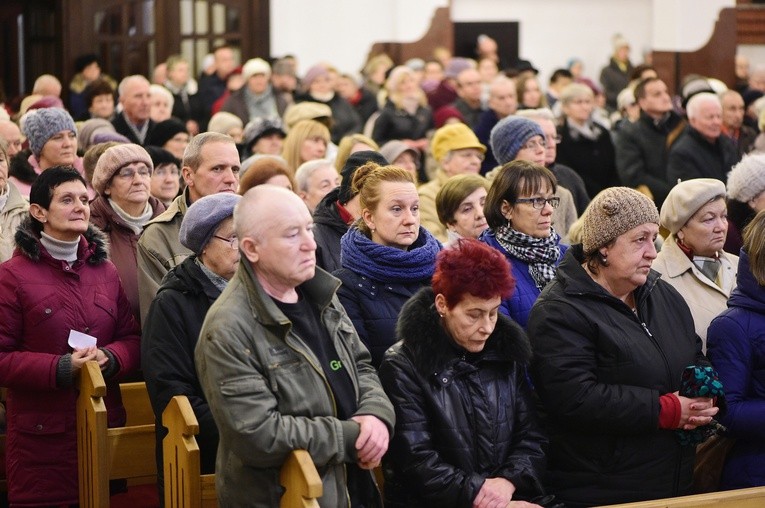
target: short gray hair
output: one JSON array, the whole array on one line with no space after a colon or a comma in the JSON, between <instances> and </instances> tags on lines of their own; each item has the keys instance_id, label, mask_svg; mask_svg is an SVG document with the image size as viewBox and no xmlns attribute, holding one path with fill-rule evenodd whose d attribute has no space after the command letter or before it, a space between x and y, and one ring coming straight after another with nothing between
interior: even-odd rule
<instances>
[{"instance_id":1,"label":"short gray hair","mask_svg":"<svg viewBox=\"0 0 765 508\"><path fill-rule=\"evenodd\" d=\"M139 75L131 75L122 79L118 86L118 94L121 98L123 96L126 88L133 82L138 81L142 81L150 85L150 83L146 77Z\"/></svg>"},{"instance_id":2,"label":"short gray hair","mask_svg":"<svg viewBox=\"0 0 765 508\"><path fill-rule=\"evenodd\" d=\"M206 132L195 136L191 139L184 152L182 166L189 167L192 171L196 171L201 164L201 151L203 146L208 143L216 142L227 143L235 145L235 141L230 136L214 132Z\"/></svg>"},{"instance_id":3,"label":"short gray hair","mask_svg":"<svg viewBox=\"0 0 765 508\"><path fill-rule=\"evenodd\" d=\"M531 120L542 119L546 119L555 122L555 117L551 109L547 108L540 108L536 109L524 109L516 112L515 115L521 117Z\"/></svg>"},{"instance_id":4,"label":"short gray hair","mask_svg":"<svg viewBox=\"0 0 765 508\"><path fill-rule=\"evenodd\" d=\"M305 162L299 166L295 174L295 179L297 186L297 190L307 192L308 190L308 180L313 173L318 170L325 167L331 167L335 169L331 161L327 159L318 159Z\"/></svg>"},{"instance_id":5,"label":"short gray hair","mask_svg":"<svg viewBox=\"0 0 765 508\"><path fill-rule=\"evenodd\" d=\"M581 83L571 83L562 90L560 96L560 100L561 104L567 104L575 99L587 96L593 98L594 94L593 90L588 86Z\"/></svg>"},{"instance_id":6,"label":"short gray hair","mask_svg":"<svg viewBox=\"0 0 765 508\"><path fill-rule=\"evenodd\" d=\"M716 94L709 92L703 92L692 96L688 102L686 108L686 113L689 119L695 118L700 112L701 107L706 104L712 103L716 104L722 109L720 98Z\"/></svg>"}]
</instances>

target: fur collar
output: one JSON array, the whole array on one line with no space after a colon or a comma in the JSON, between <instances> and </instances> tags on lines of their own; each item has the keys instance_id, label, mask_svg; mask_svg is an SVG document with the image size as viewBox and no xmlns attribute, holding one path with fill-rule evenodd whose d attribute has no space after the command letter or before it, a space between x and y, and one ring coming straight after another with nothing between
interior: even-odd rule
<instances>
[{"instance_id":1,"label":"fur collar","mask_svg":"<svg viewBox=\"0 0 765 508\"><path fill-rule=\"evenodd\" d=\"M88 229L83 236L86 242L85 250L83 254L83 244L81 243L78 253L78 258L86 261L93 266L102 263L108 259L108 244L105 235L93 225L89 225ZM17 246L23 254L34 262L40 261L41 251L40 237L36 234L32 228L31 217L26 217L19 226L15 234L15 241Z\"/></svg>"},{"instance_id":2,"label":"fur collar","mask_svg":"<svg viewBox=\"0 0 765 508\"><path fill-rule=\"evenodd\" d=\"M435 296L431 287L427 287L422 289L403 306L397 325L397 336L402 340L403 346L409 351L413 363L419 372L426 378L447 368L452 361L459 357L457 346L446 334L440 323L440 318L434 306ZM520 326L504 315L500 314L494 331L489 338L482 354L485 361L515 362L526 365L531 359L531 348L527 336Z\"/></svg>"},{"instance_id":3,"label":"fur collar","mask_svg":"<svg viewBox=\"0 0 765 508\"><path fill-rule=\"evenodd\" d=\"M31 154L31 150L25 149L16 154L10 161L9 168L9 176L13 176L22 182L30 184L34 182L38 175L35 170L28 160Z\"/></svg>"}]
</instances>

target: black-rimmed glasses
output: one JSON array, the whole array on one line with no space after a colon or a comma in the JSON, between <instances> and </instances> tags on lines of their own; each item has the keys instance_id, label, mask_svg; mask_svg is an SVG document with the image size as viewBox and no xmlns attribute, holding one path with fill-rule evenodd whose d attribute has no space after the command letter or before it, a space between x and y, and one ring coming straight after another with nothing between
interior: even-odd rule
<instances>
[{"instance_id":1,"label":"black-rimmed glasses","mask_svg":"<svg viewBox=\"0 0 765 508\"><path fill-rule=\"evenodd\" d=\"M549 204L553 208L557 208L561 202L559 197L546 198L537 197L535 198L519 198L514 201L517 203L528 203L532 205L534 209L540 210L544 208L545 204Z\"/></svg>"}]
</instances>

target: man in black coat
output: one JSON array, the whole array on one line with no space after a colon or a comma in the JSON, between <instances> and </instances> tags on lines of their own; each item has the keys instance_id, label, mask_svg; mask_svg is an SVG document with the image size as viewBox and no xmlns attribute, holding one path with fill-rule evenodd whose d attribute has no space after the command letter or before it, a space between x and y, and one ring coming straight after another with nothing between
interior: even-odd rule
<instances>
[{"instance_id":1,"label":"man in black coat","mask_svg":"<svg viewBox=\"0 0 765 508\"><path fill-rule=\"evenodd\" d=\"M737 148L731 139L722 135L722 108L719 97L712 93L700 93L693 96L689 101L686 108L689 124L684 133L669 152L667 174L668 183L673 186L677 181L698 178L715 178L725 183L727 179L727 174L740 159Z\"/></svg>"},{"instance_id":2,"label":"man in black coat","mask_svg":"<svg viewBox=\"0 0 765 508\"><path fill-rule=\"evenodd\" d=\"M122 106L122 110L112 122L116 131L129 139L131 143L139 144L143 146L154 128L155 123L150 118L151 103L150 98L150 83L146 78L140 75L133 75L125 78L121 81L118 88L119 96L119 101Z\"/></svg>"},{"instance_id":3,"label":"man in black coat","mask_svg":"<svg viewBox=\"0 0 765 508\"><path fill-rule=\"evenodd\" d=\"M685 125L684 120L672 110L672 103L666 84L658 78L648 78L637 85L635 92L635 96L641 111L639 121L625 125L615 143L616 164L618 174L623 185L635 188L643 193L652 195L655 204L660 208L672 185L668 182L666 173L668 152Z\"/></svg>"},{"instance_id":4,"label":"man in black coat","mask_svg":"<svg viewBox=\"0 0 765 508\"><path fill-rule=\"evenodd\" d=\"M162 424L162 413L174 395L184 395L188 398L199 424L200 432L196 437L199 447L202 474L214 473L219 436L216 425L198 379L194 361L194 351L206 313L219 296L238 265L239 253L234 231L232 214L241 196L228 193L218 193L202 198L189 207L181 224L180 242L195 253L166 274L145 318L141 344L142 367L150 400L155 414L157 479L161 502L164 498L163 453L162 442L168 431Z\"/></svg>"}]
</instances>

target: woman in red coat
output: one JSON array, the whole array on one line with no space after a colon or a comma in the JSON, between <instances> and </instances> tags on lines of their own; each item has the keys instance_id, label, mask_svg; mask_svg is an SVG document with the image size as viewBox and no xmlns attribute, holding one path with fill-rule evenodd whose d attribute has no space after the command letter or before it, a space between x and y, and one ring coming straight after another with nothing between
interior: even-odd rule
<instances>
[{"instance_id":1,"label":"woman in red coat","mask_svg":"<svg viewBox=\"0 0 765 508\"><path fill-rule=\"evenodd\" d=\"M7 387L7 438L6 459L10 502L12 506L70 506L78 503L75 375L86 361L97 360L107 381L108 422L110 426L123 425L126 417L117 379L139 365L139 330L113 264L108 259L103 235L89 224L88 190L82 177L70 167L55 167L42 172L31 188L29 217L19 226L15 238L17 247L12 258L0 266L0 386ZM94 343L73 348L68 342L72 331L90 335Z\"/></svg>"}]
</instances>

